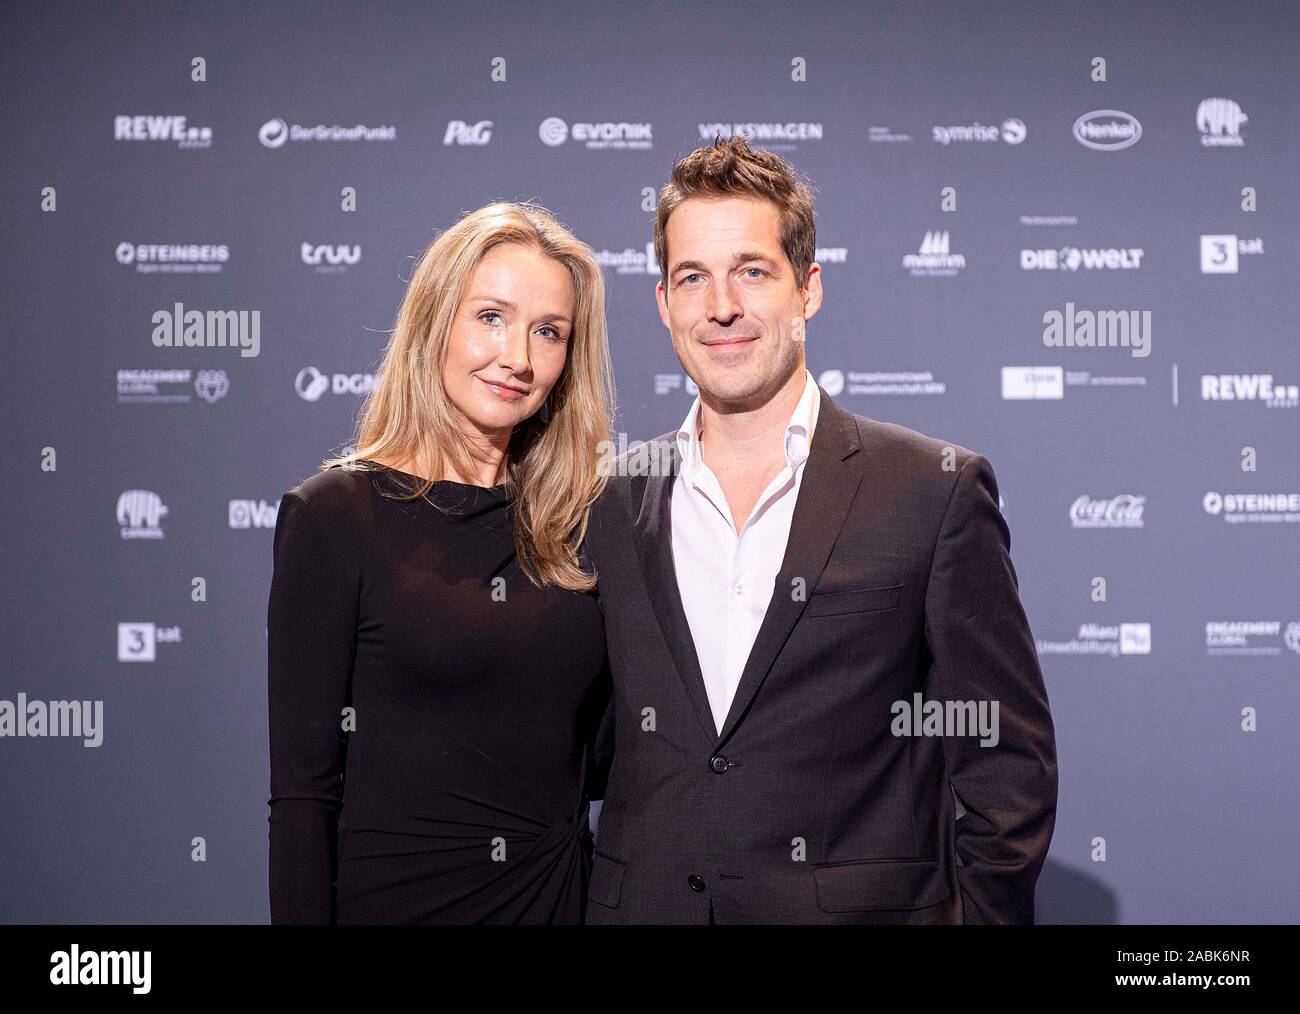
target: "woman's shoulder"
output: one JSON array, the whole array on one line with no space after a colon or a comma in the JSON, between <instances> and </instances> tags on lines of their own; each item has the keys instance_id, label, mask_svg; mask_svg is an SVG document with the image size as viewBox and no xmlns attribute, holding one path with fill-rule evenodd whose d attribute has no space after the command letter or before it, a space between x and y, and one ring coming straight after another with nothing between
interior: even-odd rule
<instances>
[{"instance_id":1,"label":"woman's shoulder","mask_svg":"<svg viewBox=\"0 0 1300 1014\"><path fill-rule=\"evenodd\" d=\"M365 469L336 466L315 473L287 491L286 495L294 497L307 505L311 514L323 520L343 520L356 518L358 508L372 493L372 471Z\"/></svg>"}]
</instances>

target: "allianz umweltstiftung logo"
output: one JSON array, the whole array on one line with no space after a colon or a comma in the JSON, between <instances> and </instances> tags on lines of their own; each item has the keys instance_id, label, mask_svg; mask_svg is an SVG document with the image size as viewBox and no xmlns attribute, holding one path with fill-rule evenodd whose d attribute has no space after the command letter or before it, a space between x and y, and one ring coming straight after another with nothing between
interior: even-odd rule
<instances>
[{"instance_id":1,"label":"allianz umweltstiftung logo","mask_svg":"<svg viewBox=\"0 0 1300 1014\"><path fill-rule=\"evenodd\" d=\"M1300 523L1300 493L1293 492L1253 493L1225 493L1210 491L1203 496L1202 505L1206 514L1221 517L1228 524L1255 523Z\"/></svg>"},{"instance_id":2,"label":"allianz umweltstiftung logo","mask_svg":"<svg viewBox=\"0 0 1300 1014\"><path fill-rule=\"evenodd\" d=\"M917 253L906 254L902 259L902 265L914 277L955 277L966 265L965 256L951 251L950 233L946 230L925 232Z\"/></svg>"},{"instance_id":3,"label":"allianz umweltstiftung logo","mask_svg":"<svg viewBox=\"0 0 1300 1014\"><path fill-rule=\"evenodd\" d=\"M1141 123L1132 115L1122 111L1110 109L1102 109L1083 114L1073 124L1072 132L1076 141L1088 148L1101 151L1114 151L1124 149L1135 145L1142 135Z\"/></svg>"},{"instance_id":4,"label":"allianz umweltstiftung logo","mask_svg":"<svg viewBox=\"0 0 1300 1014\"><path fill-rule=\"evenodd\" d=\"M164 627L151 622L121 622L117 624L118 636L117 659L123 662L156 662L157 645L182 642L181 630L179 626Z\"/></svg>"},{"instance_id":5,"label":"allianz umweltstiftung logo","mask_svg":"<svg viewBox=\"0 0 1300 1014\"><path fill-rule=\"evenodd\" d=\"M1262 237L1244 238L1234 234L1204 234L1200 236L1201 272L1219 274L1238 273L1240 257L1263 254Z\"/></svg>"},{"instance_id":6,"label":"allianz umweltstiftung logo","mask_svg":"<svg viewBox=\"0 0 1300 1014\"><path fill-rule=\"evenodd\" d=\"M1080 529L1144 528L1144 509L1146 497L1129 494L1121 494L1110 498L1093 498L1083 494L1071 504L1069 512L1071 528Z\"/></svg>"},{"instance_id":7,"label":"allianz umweltstiftung logo","mask_svg":"<svg viewBox=\"0 0 1300 1014\"><path fill-rule=\"evenodd\" d=\"M1201 144L1206 147L1244 147L1244 139L1241 135L1241 128L1247 123L1249 118L1236 101L1224 98L1208 98L1201 101L1196 111L1196 124L1200 134Z\"/></svg>"},{"instance_id":8,"label":"allianz umweltstiftung logo","mask_svg":"<svg viewBox=\"0 0 1300 1014\"><path fill-rule=\"evenodd\" d=\"M116 504L116 516L121 538L128 540L144 539L151 540L161 540L164 536L162 521L170 511L157 493L149 490L131 489L120 494Z\"/></svg>"},{"instance_id":9,"label":"allianz umweltstiftung logo","mask_svg":"<svg viewBox=\"0 0 1300 1014\"><path fill-rule=\"evenodd\" d=\"M1201 374L1201 400L1214 402L1243 401L1259 403L1269 408L1300 408L1300 384L1277 383L1273 374Z\"/></svg>"},{"instance_id":10,"label":"allianz umweltstiftung logo","mask_svg":"<svg viewBox=\"0 0 1300 1014\"><path fill-rule=\"evenodd\" d=\"M1064 247L1059 249L1022 249L1020 253L1020 265L1023 270L1091 271L1096 270L1135 270L1140 269L1145 250L1141 248L1088 248Z\"/></svg>"},{"instance_id":11,"label":"allianz umweltstiftung logo","mask_svg":"<svg viewBox=\"0 0 1300 1014\"><path fill-rule=\"evenodd\" d=\"M134 266L136 271L142 273L219 273L230 258L229 246L222 244L140 244L123 241L115 249L116 261L125 266Z\"/></svg>"},{"instance_id":12,"label":"allianz umweltstiftung logo","mask_svg":"<svg viewBox=\"0 0 1300 1014\"><path fill-rule=\"evenodd\" d=\"M257 357L260 352L260 310L186 310L181 302L176 302L171 309L160 309L153 314L151 320L155 326L152 335L152 344L158 348L239 348L241 357Z\"/></svg>"},{"instance_id":13,"label":"allianz umweltstiftung logo","mask_svg":"<svg viewBox=\"0 0 1300 1014\"><path fill-rule=\"evenodd\" d=\"M163 403L182 404L191 402L195 393L207 403L214 403L229 393L230 385L228 376L224 370L205 369L195 372L187 368L177 369L120 369L116 371L117 399L118 403Z\"/></svg>"},{"instance_id":14,"label":"allianz umweltstiftung logo","mask_svg":"<svg viewBox=\"0 0 1300 1014\"><path fill-rule=\"evenodd\" d=\"M180 149L205 149L211 147L213 136L211 127L196 127L189 124L186 115L119 115L114 117L114 140L119 141L158 141L174 143Z\"/></svg>"},{"instance_id":15,"label":"allianz umweltstiftung logo","mask_svg":"<svg viewBox=\"0 0 1300 1014\"><path fill-rule=\"evenodd\" d=\"M1108 655L1115 657L1122 655L1146 655L1152 653L1152 631L1150 622L1126 622L1117 624L1084 623L1080 625L1073 638L1056 641L1041 639L1035 641L1039 655Z\"/></svg>"},{"instance_id":16,"label":"allianz umweltstiftung logo","mask_svg":"<svg viewBox=\"0 0 1300 1014\"><path fill-rule=\"evenodd\" d=\"M983 143L1002 142L1012 145L1018 145L1023 142L1027 134L1027 129L1022 119L1012 117L1003 120L1000 124L984 124L978 121L970 125L936 126L932 127L932 138L935 143L945 146L955 143Z\"/></svg>"},{"instance_id":17,"label":"allianz umweltstiftung logo","mask_svg":"<svg viewBox=\"0 0 1300 1014\"><path fill-rule=\"evenodd\" d=\"M367 373L349 374L340 373L326 374L313 366L308 366L299 371L295 378L294 386L296 392L301 399L311 402L319 401L325 394L362 396L371 392L377 384L377 375Z\"/></svg>"},{"instance_id":18,"label":"allianz umweltstiftung logo","mask_svg":"<svg viewBox=\"0 0 1300 1014\"><path fill-rule=\"evenodd\" d=\"M589 150L646 150L653 147L653 132L651 123L607 122L576 122L571 125L559 117L548 117L539 124L539 139L549 147L560 147L570 140L581 144Z\"/></svg>"},{"instance_id":19,"label":"allianz umweltstiftung logo","mask_svg":"<svg viewBox=\"0 0 1300 1014\"><path fill-rule=\"evenodd\" d=\"M718 134L725 139L741 135L755 145L770 149L791 150L797 148L800 142L820 142L824 136L824 125L819 122L788 121L784 122L734 122L697 123L699 139L709 145Z\"/></svg>"},{"instance_id":20,"label":"allianz umweltstiftung logo","mask_svg":"<svg viewBox=\"0 0 1300 1014\"><path fill-rule=\"evenodd\" d=\"M490 141L494 124L492 120L482 120L472 123L460 120L452 120L448 122L443 138L443 145L482 146L487 145Z\"/></svg>"},{"instance_id":21,"label":"allianz umweltstiftung logo","mask_svg":"<svg viewBox=\"0 0 1300 1014\"><path fill-rule=\"evenodd\" d=\"M390 125L372 127L360 124L349 126L318 124L310 126L291 124L280 118L271 118L259 128L258 135L260 143L269 149L277 149L289 142L321 142L330 143L379 142L391 142L396 140L395 127Z\"/></svg>"},{"instance_id":22,"label":"allianz umweltstiftung logo","mask_svg":"<svg viewBox=\"0 0 1300 1014\"><path fill-rule=\"evenodd\" d=\"M932 371L893 371L826 369L817 376L817 382L832 398L844 394L855 396L940 396L946 394L946 383L936 380Z\"/></svg>"}]
</instances>

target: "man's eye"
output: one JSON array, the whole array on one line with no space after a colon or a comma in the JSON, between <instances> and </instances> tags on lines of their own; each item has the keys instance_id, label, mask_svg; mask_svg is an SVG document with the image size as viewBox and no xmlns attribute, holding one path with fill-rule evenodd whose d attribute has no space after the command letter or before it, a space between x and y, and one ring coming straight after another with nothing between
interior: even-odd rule
<instances>
[{"instance_id":1,"label":"man's eye","mask_svg":"<svg viewBox=\"0 0 1300 1014\"><path fill-rule=\"evenodd\" d=\"M691 279L700 277L699 273L692 273L680 279L680 283L686 283Z\"/></svg>"},{"instance_id":2,"label":"man's eye","mask_svg":"<svg viewBox=\"0 0 1300 1014\"><path fill-rule=\"evenodd\" d=\"M761 269L754 267L745 269L747 272L750 271L758 272L761 275L765 275L768 273Z\"/></svg>"}]
</instances>

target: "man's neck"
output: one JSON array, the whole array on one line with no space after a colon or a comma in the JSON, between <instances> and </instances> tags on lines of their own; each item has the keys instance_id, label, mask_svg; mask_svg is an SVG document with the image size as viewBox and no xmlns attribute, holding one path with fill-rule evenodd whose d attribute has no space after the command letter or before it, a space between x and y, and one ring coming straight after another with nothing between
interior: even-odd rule
<instances>
[{"instance_id":1,"label":"man's neck","mask_svg":"<svg viewBox=\"0 0 1300 1014\"><path fill-rule=\"evenodd\" d=\"M791 417L803 393L807 378L806 369L802 364L768 402L748 410L728 411L725 404L712 407L702 391L698 423L701 455L704 461L718 477L764 471L785 459L784 434Z\"/></svg>"}]
</instances>

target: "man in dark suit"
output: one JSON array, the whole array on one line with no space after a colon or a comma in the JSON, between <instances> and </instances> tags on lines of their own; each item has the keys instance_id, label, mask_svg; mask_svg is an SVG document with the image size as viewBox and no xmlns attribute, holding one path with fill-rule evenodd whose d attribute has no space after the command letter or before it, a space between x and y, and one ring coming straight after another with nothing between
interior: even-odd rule
<instances>
[{"instance_id":1,"label":"man in dark suit","mask_svg":"<svg viewBox=\"0 0 1300 1014\"><path fill-rule=\"evenodd\" d=\"M660 197L654 240L662 277L655 293L676 353L701 392L683 425L612 461L610 485L591 515L585 551L597 570L615 690L598 754L611 758L585 914L589 923L1031 923L1035 888L1054 827L1057 781L1053 725L989 461L969 449L843 410L814 381L804 362L804 324L822 304L811 195L782 159L735 139L697 150L678 163Z\"/></svg>"}]
</instances>

